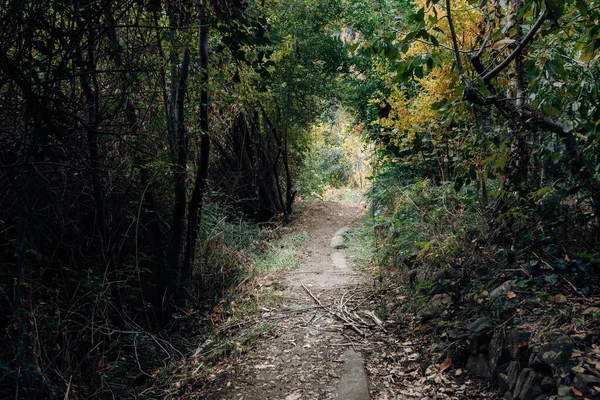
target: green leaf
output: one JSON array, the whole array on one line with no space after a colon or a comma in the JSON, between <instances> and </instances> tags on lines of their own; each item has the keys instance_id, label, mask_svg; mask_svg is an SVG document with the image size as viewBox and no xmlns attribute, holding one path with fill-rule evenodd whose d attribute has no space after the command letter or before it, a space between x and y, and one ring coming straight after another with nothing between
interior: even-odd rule
<instances>
[{"instance_id":1,"label":"green leaf","mask_svg":"<svg viewBox=\"0 0 600 400\"><path fill-rule=\"evenodd\" d=\"M573 131L574 127L573 121L569 120L563 122L563 130L565 133L569 133L569 132Z\"/></svg>"},{"instance_id":2,"label":"green leaf","mask_svg":"<svg viewBox=\"0 0 600 400\"><path fill-rule=\"evenodd\" d=\"M551 76L556 74L557 72L557 68L554 62L550 60L547 60L545 64L545 69L549 72Z\"/></svg>"},{"instance_id":3,"label":"green leaf","mask_svg":"<svg viewBox=\"0 0 600 400\"><path fill-rule=\"evenodd\" d=\"M396 59L398 54L398 50L397 46L394 45L390 45L386 53L386 57L391 60L395 60Z\"/></svg>"},{"instance_id":4,"label":"green leaf","mask_svg":"<svg viewBox=\"0 0 600 400\"><path fill-rule=\"evenodd\" d=\"M441 101L435 102L431 105L431 109L435 111L435 110L439 110L444 107L447 103L447 99L442 99Z\"/></svg>"},{"instance_id":5,"label":"green leaf","mask_svg":"<svg viewBox=\"0 0 600 400\"><path fill-rule=\"evenodd\" d=\"M428 70L432 70L434 66L435 63L433 58L429 56L426 63Z\"/></svg>"},{"instance_id":6,"label":"green leaf","mask_svg":"<svg viewBox=\"0 0 600 400\"><path fill-rule=\"evenodd\" d=\"M424 77L424 74L422 66L420 66L414 69L414 75L418 78L420 79Z\"/></svg>"},{"instance_id":7,"label":"green leaf","mask_svg":"<svg viewBox=\"0 0 600 400\"><path fill-rule=\"evenodd\" d=\"M553 18L557 20L564 14L564 0L546 0L546 4Z\"/></svg>"},{"instance_id":8,"label":"green leaf","mask_svg":"<svg viewBox=\"0 0 600 400\"><path fill-rule=\"evenodd\" d=\"M422 6L417 12L410 17L411 20L418 23L423 22L424 22L425 9Z\"/></svg>"},{"instance_id":9,"label":"green leaf","mask_svg":"<svg viewBox=\"0 0 600 400\"><path fill-rule=\"evenodd\" d=\"M433 30L438 32L442 34L442 35L446 35L445 34L444 30L443 30L440 28L436 26L437 27L433 27Z\"/></svg>"},{"instance_id":10,"label":"green leaf","mask_svg":"<svg viewBox=\"0 0 600 400\"><path fill-rule=\"evenodd\" d=\"M582 0L576 0L576 6L579 11L581 14L582 15L587 16L589 12L588 9L588 5L587 7L586 1Z\"/></svg>"}]
</instances>

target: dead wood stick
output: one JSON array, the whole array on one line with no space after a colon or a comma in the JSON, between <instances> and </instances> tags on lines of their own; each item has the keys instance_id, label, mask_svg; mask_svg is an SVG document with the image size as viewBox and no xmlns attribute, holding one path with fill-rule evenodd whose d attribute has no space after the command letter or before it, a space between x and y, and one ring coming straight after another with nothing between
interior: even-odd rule
<instances>
[{"instance_id":1,"label":"dead wood stick","mask_svg":"<svg viewBox=\"0 0 600 400\"><path fill-rule=\"evenodd\" d=\"M563 276L560 277L579 295L579 296L584 297L585 297L581 291L571 282L568 280Z\"/></svg>"},{"instance_id":2,"label":"dead wood stick","mask_svg":"<svg viewBox=\"0 0 600 400\"><path fill-rule=\"evenodd\" d=\"M341 297L340 299L339 306L340 311L343 315L344 309L344 299L345 295L349 292L344 292Z\"/></svg>"},{"instance_id":3,"label":"dead wood stick","mask_svg":"<svg viewBox=\"0 0 600 400\"><path fill-rule=\"evenodd\" d=\"M369 327L369 328L373 326L372 324L369 324L364 320L355 312L354 311L352 315L361 322L364 326Z\"/></svg>"},{"instance_id":4,"label":"dead wood stick","mask_svg":"<svg viewBox=\"0 0 600 400\"><path fill-rule=\"evenodd\" d=\"M315 301L326 310L331 314L339 319L356 332L361 336L364 337L366 336L355 324L354 322L340 313L337 313L329 308L324 306L320 300L309 290L303 282L301 282L301 285L305 290L313 299Z\"/></svg>"},{"instance_id":5,"label":"dead wood stick","mask_svg":"<svg viewBox=\"0 0 600 400\"><path fill-rule=\"evenodd\" d=\"M375 296L375 293L373 293L358 303L351 311L355 311L363 304L370 299Z\"/></svg>"},{"instance_id":6,"label":"dead wood stick","mask_svg":"<svg viewBox=\"0 0 600 400\"><path fill-rule=\"evenodd\" d=\"M327 307L329 305L317 305L313 306L307 307L297 309L283 310L278 313L292 313L309 311L314 309L323 308Z\"/></svg>"},{"instance_id":7,"label":"dead wood stick","mask_svg":"<svg viewBox=\"0 0 600 400\"><path fill-rule=\"evenodd\" d=\"M383 325L383 321L377 317L373 311L363 311L363 313L371 318L383 331L387 333L387 331Z\"/></svg>"},{"instance_id":8,"label":"dead wood stick","mask_svg":"<svg viewBox=\"0 0 600 400\"><path fill-rule=\"evenodd\" d=\"M343 336L348 340L352 347L355 352L357 351L357 350L352 339L348 336L347 335L342 333Z\"/></svg>"},{"instance_id":9,"label":"dead wood stick","mask_svg":"<svg viewBox=\"0 0 600 400\"><path fill-rule=\"evenodd\" d=\"M301 282L301 284L304 289L321 307L326 308L318 298L314 296L312 292L307 288L303 282Z\"/></svg>"},{"instance_id":10,"label":"dead wood stick","mask_svg":"<svg viewBox=\"0 0 600 400\"><path fill-rule=\"evenodd\" d=\"M366 335L352 322L346 322L346 326L351 328L362 337L366 337Z\"/></svg>"}]
</instances>

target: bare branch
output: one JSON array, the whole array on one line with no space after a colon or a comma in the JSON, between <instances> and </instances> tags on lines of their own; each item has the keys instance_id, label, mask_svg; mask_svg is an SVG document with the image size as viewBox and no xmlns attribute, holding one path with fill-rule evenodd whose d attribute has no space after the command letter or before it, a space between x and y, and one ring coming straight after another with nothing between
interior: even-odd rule
<instances>
[{"instance_id":1,"label":"bare branch","mask_svg":"<svg viewBox=\"0 0 600 400\"><path fill-rule=\"evenodd\" d=\"M464 70L460 56L460 51L458 46L458 42L452 18L451 11L451 0L446 0L447 16L449 26L451 34L455 56L457 63L457 67L462 80L465 81Z\"/></svg>"},{"instance_id":2,"label":"bare branch","mask_svg":"<svg viewBox=\"0 0 600 400\"><path fill-rule=\"evenodd\" d=\"M491 71L482 77L483 82L487 82L502 72L522 51L531 41L544 22L546 18L546 9L540 15L532 28L515 49L508 57L495 68Z\"/></svg>"}]
</instances>

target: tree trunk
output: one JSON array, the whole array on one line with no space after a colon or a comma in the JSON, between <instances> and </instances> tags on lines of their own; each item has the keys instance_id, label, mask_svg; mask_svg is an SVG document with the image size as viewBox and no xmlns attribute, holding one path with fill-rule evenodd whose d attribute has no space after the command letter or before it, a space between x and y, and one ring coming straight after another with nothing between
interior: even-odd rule
<instances>
[{"instance_id":1,"label":"tree trunk","mask_svg":"<svg viewBox=\"0 0 600 400\"><path fill-rule=\"evenodd\" d=\"M176 162L173 168L174 178L174 201L172 214L171 233L171 245L168 259L173 276L167 278L175 282L175 287L171 286L172 293L169 296L177 296L180 267L184 229L184 219L186 210L187 142L184 114L185 97L187 89L187 83L189 67L189 50L186 48L183 53L176 91L176 100L175 104L176 112L176 126L175 135L172 140L172 145L175 146L171 151L176 157Z\"/></svg>"},{"instance_id":2,"label":"tree trunk","mask_svg":"<svg viewBox=\"0 0 600 400\"><path fill-rule=\"evenodd\" d=\"M200 113L201 143L200 153L197 161L198 167L195 183L189 206L189 213L187 243L185 257L182 269L182 278L185 283L191 278L195 255L195 249L202 215L203 201L207 183L210 149L209 122L208 75L208 52L207 45L208 27L203 26L205 22L202 18L200 22L199 44L200 62L202 83Z\"/></svg>"}]
</instances>

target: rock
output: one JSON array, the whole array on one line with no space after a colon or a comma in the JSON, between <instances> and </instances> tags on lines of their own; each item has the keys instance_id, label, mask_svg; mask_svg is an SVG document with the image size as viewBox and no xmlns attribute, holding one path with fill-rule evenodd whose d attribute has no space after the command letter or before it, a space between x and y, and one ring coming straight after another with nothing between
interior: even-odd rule
<instances>
[{"instance_id":1,"label":"rock","mask_svg":"<svg viewBox=\"0 0 600 400\"><path fill-rule=\"evenodd\" d=\"M527 344L532 336L532 332L512 331L506 335L505 343L506 350L509 357L513 360L520 361L528 345Z\"/></svg>"},{"instance_id":2,"label":"rock","mask_svg":"<svg viewBox=\"0 0 600 400\"><path fill-rule=\"evenodd\" d=\"M489 295L490 308L493 310L499 310L509 303L510 299L508 299L507 295L509 291L514 291L517 287L515 280L510 280L505 282L501 285L492 291Z\"/></svg>"},{"instance_id":3,"label":"rock","mask_svg":"<svg viewBox=\"0 0 600 400\"><path fill-rule=\"evenodd\" d=\"M535 260L531 260L533 261L529 261L529 262L525 268L526 268L527 273L531 276L535 276L539 275L540 271L540 265L539 261Z\"/></svg>"},{"instance_id":4,"label":"rock","mask_svg":"<svg viewBox=\"0 0 600 400\"><path fill-rule=\"evenodd\" d=\"M573 261L572 260L571 265L575 264L575 269L578 273L586 275L589 275L590 273L590 264L587 263L583 263L578 260L577 261Z\"/></svg>"},{"instance_id":5,"label":"rock","mask_svg":"<svg viewBox=\"0 0 600 400\"><path fill-rule=\"evenodd\" d=\"M505 362L509 360L507 360L503 336L501 332L495 332L493 336L489 345L488 356L489 354L489 362L493 373L495 374L500 368L501 364L509 365Z\"/></svg>"},{"instance_id":6,"label":"rock","mask_svg":"<svg viewBox=\"0 0 600 400\"><path fill-rule=\"evenodd\" d=\"M551 256L559 256L561 255L561 251L559 247L555 244L551 244L544 248L545 253Z\"/></svg>"},{"instance_id":7,"label":"rock","mask_svg":"<svg viewBox=\"0 0 600 400\"><path fill-rule=\"evenodd\" d=\"M335 235L331 238L330 243L330 247L334 249L342 249L347 247L344 243L344 238L340 235Z\"/></svg>"},{"instance_id":8,"label":"rock","mask_svg":"<svg viewBox=\"0 0 600 400\"><path fill-rule=\"evenodd\" d=\"M553 269L558 273L564 273L567 268L567 264L562 260L556 260L558 261L554 261L552 264Z\"/></svg>"},{"instance_id":9,"label":"rock","mask_svg":"<svg viewBox=\"0 0 600 400\"><path fill-rule=\"evenodd\" d=\"M575 399L575 398L572 391L570 386L564 386L564 385L558 387L557 395L555 396L551 396L550 399L555 400L571 400Z\"/></svg>"},{"instance_id":10,"label":"rock","mask_svg":"<svg viewBox=\"0 0 600 400\"><path fill-rule=\"evenodd\" d=\"M342 356L342 358L345 362L343 366L343 373L338 384L338 390L336 398L352 400L369 400L369 394L368 379L364 367L364 363L361 354L349 349Z\"/></svg>"},{"instance_id":11,"label":"rock","mask_svg":"<svg viewBox=\"0 0 600 400\"><path fill-rule=\"evenodd\" d=\"M487 379L491 379L492 375L490 371L490 367L486 355L481 353L479 354L470 356L467 362L466 369L470 374Z\"/></svg>"},{"instance_id":12,"label":"rock","mask_svg":"<svg viewBox=\"0 0 600 400\"><path fill-rule=\"evenodd\" d=\"M588 374L576 374L573 380L573 386L578 390L584 393L584 394L588 394L592 390L594 386L600 387L600 378L594 375Z\"/></svg>"},{"instance_id":13,"label":"rock","mask_svg":"<svg viewBox=\"0 0 600 400\"><path fill-rule=\"evenodd\" d=\"M549 284L554 285L558 282L558 276L556 273L552 273L544 276L544 281Z\"/></svg>"},{"instance_id":14,"label":"rock","mask_svg":"<svg viewBox=\"0 0 600 400\"><path fill-rule=\"evenodd\" d=\"M528 342L532 335L530 332L512 331L505 334L501 331L494 334L489 344L489 348L488 352L489 356L489 362L492 369L492 372L499 371L499 367L504 364L507 365L511 360L523 362L528 350Z\"/></svg>"},{"instance_id":15,"label":"rock","mask_svg":"<svg viewBox=\"0 0 600 400\"><path fill-rule=\"evenodd\" d=\"M571 387L562 385L564 386L559 386L557 390L557 395L560 396L567 396L572 395L572 392Z\"/></svg>"},{"instance_id":16,"label":"rock","mask_svg":"<svg viewBox=\"0 0 600 400\"><path fill-rule=\"evenodd\" d=\"M555 392L556 386L555 382L553 378L548 376L545 376L542 380L540 385L544 394L551 394Z\"/></svg>"},{"instance_id":17,"label":"rock","mask_svg":"<svg viewBox=\"0 0 600 400\"><path fill-rule=\"evenodd\" d=\"M452 304L452 299L450 295L446 294L439 294L432 297L429 301L426 306L419 310L416 314L423 319L427 319L439 316Z\"/></svg>"},{"instance_id":18,"label":"rock","mask_svg":"<svg viewBox=\"0 0 600 400\"><path fill-rule=\"evenodd\" d=\"M532 358L531 366L538 367L548 366L554 369L564 370L570 368L571 360L571 356L574 346L573 340L567 336L559 336L551 342L541 347L538 351Z\"/></svg>"},{"instance_id":19,"label":"rock","mask_svg":"<svg viewBox=\"0 0 600 400\"><path fill-rule=\"evenodd\" d=\"M542 389L540 385L543 378L543 376L534 370L530 368L524 368L519 374L513 393L515 400L527 400L534 399L543 394Z\"/></svg>"},{"instance_id":20,"label":"rock","mask_svg":"<svg viewBox=\"0 0 600 400\"><path fill-rule=\"evenodd\" d=\"M467 326L468 330L469 330L475 333L486 333L492 330L493 329L493 325L491 321L488 317L482 317L472 322Z\"/></svg>"},{"instance_id":21,"label":"rock","mask_svg":"<svg viewBox=\"0 0 600 400\"><path fill-rule=\"evenodd\" d=\"M501 393L502 392L511 391L511 390L506 372L508 368L509 364L503 364L497 368L496 379L498 387Z\"/></svg>"},{"instance_id":22,"label":"rock","mask_svg":"<svg viewBox=\"0 0 600 400\"><path fill-rule=\"evenodd\" d=\"M517 381L521 368L520 363L514 361L509 363L507 368L503 371L498 373L497 377L499 386L503 390L508 390L512 392L516 385Z\"/></svg>"}]
</instances>

